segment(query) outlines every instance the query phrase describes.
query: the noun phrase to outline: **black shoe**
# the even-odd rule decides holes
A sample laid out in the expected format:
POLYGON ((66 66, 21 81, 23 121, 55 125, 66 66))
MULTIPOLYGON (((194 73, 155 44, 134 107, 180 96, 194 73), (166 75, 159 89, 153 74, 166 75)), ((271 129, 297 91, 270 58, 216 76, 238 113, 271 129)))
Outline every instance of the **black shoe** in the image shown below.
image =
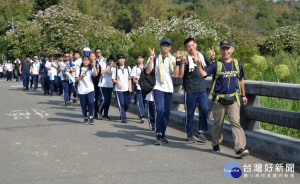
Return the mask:
POLYGON ((107 120, 107 121, 111 120, 109 116, 103 116, 103 120, 107 120))
POLYGON ((248 150, 240 149, 240 150, 236 152, 236 156, 235 157, 240 159, 244 157, 249 155, 249 151, 248 150))
POLYGON ((220 151, 219 145, 215 145, 217 146, 213 146, 212 151, 214 153, 219 153, 220 151))
POLYGON ((193 136, 188 136, 190 137, 187 137, 186 141, 189 143, 195 143, 195 140, 193 136))
POLYGON ((68 106, 72 104, 68 101, 64 104, 67 106, 68 106))
POLYGON ((90 126, 91 125, 95 125, 94 118, 90 118, 89 121, 90 126))
POLYGON ((199 142, 204 143, 206 142, 206 138, 204 134, 204 132, 197 132, 196 135, 197 138, 199 138, 199 142))
POLYGON ((23 88, 23 91, 27 90, 25 89, 27 88, 23 88))
POLYGON ((156 140, 154 144, 157 145, 162 145, 163 141, 162 143, 162 135, 158 134, 156 136, 156 140))
POLYGON ((83 124, 86 125, 88 125, 89 124, 89 120, 86 118, 84 118, 83 124))
POLYGON ((127 123, 127 120, 122 120, 121 123, 127 123))
POLYGON ((167 144, 168 142, 168 141, 165 136, 163 137, 162 138, 162 142, 163 144, 167 144))

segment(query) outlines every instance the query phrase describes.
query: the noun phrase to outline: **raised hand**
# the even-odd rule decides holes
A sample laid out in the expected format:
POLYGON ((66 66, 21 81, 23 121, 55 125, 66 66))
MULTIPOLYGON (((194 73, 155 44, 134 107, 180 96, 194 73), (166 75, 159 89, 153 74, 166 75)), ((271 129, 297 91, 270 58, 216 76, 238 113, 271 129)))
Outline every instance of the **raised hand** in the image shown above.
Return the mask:
POLYGON ((155 49, 154 47, 152 51, 149 47, 150 55, 150 59, 154 59, 155 57, 155 49))
POLYGON ((211 58, 210 56, 210 58, 213 60, 215 60, 216 54, 212 46, 211 48, 209 48, 211 58))
POLYGON ((176 58, 176 61, 181 61, 182 60, 182 56, 179 52, 179 50, 176 58))

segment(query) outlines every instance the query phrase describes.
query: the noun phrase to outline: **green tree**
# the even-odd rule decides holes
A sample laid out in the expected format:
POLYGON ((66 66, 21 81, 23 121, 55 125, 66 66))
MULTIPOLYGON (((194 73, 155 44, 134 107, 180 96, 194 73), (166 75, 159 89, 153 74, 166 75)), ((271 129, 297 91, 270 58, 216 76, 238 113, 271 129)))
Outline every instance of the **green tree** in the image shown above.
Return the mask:
POLYGON ((42 11, 49 7, 53 5, 55 5, 60 4, 58 3, 62 0, 34 0, 33 9, 34 12, 38 12, 39 10, 43 10, 42 11))

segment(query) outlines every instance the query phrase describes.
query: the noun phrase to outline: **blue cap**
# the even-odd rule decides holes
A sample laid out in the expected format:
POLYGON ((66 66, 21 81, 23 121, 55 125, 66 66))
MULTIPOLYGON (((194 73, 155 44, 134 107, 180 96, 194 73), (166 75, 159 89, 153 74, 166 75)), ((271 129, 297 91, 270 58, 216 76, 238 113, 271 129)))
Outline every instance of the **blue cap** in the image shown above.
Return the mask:
POLYGON ((171 39, 169 38, 163 38, 160 43, 160 45, 164 45, 162 44, 167 43, 170 45, 172 45, 171 39))

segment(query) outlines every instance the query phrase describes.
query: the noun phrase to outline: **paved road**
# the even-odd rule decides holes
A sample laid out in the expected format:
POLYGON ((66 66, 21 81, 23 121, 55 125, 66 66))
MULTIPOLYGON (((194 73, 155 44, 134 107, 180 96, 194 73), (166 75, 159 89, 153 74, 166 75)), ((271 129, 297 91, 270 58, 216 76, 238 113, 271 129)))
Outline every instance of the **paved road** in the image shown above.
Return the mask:
POLYGON ((289 172, 285 179, 286 169, 281 174, 274 172, 275 164, 269 178, 264 169, 266 163, 278 163, 274 159, 261 155, 250 156, 241 160, 237 160, 232 157, 234 153, 230 145, 221 146, 221 154, 211 154, 211 142, 190 144, 185 142, 185 133, 176 127, 168 128, 167 133, 170 143, 163 146, 153 146, 155 133, 148 131, 147 123, 139 124, 136 114, 128 113, 129 119, 129 124, 121 124, 118 119, 119 115, 117 108, 111 106, 110 115, 114 121, 96 121, 96 125, 82 125, 81 111, 78 104, 73 104, 69 107, 65 107, 62 98, 58 96, 49 97, 43 96, 41 90, 23 92, 20 87, 21 83, 8 82, 0 80, 1 101, 0 110, 0 184, 43 184, 54 183, 73 184, 116 183, 141 184, 162 183, 166 184, 183 183, 252 183, 300 183, 300 173, 294 172, 293 179, 289 172), (243 175, 237 179, 227 178, 223 173, 224 165, 230 161, 238 162, 242 171, 245 164, 250 164, 252 169, 247 178, 243 175), (259 177, 255 177, 254 167, 256 163, 261 163, 263 167, 259 177), (261 177, 264 172, 265 178, 261 177), (277 174, 277 178, 272 174, 277 174))

